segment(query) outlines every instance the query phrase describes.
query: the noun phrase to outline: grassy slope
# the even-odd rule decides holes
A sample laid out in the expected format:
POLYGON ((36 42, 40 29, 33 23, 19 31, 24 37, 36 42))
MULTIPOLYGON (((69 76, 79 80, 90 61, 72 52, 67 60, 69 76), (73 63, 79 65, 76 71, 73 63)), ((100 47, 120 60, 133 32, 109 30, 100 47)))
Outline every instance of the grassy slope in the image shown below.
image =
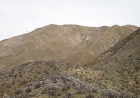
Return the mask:
POLYGON ((140 95, 140 85, 139 80, 140 82, 140 75, 139 77, 140 71, 140 35, 140 29, 135 32, 136 33, 131 34, 132 36, 133 37, 128 37, 122 41, 121 41, 112 48, 98 57, 97 59, 88 64, 89 65, 91 66, 92 64, 94 70, 98 70, 101 71, 103 76, 102 77, 100 81, 102 85, 106 85, 108 89, 109 88, 113 88, 117 90, 118 91, 122 91, 134 94, 135 95, 140 95), (121 47, 119 46, 124 45, 121 47), (121 44, 124 43, 126 44, 121 44), (110 52, 113 51, 115 52, 110 52), (111 53, 113 54, 108 54, 111 53))

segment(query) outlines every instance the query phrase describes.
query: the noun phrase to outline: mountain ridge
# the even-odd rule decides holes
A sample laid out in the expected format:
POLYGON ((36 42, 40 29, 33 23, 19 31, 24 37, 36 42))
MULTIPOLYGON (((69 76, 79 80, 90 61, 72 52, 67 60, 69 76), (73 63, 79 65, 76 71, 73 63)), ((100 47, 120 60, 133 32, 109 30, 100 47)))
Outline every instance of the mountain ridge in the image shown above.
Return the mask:
POLYGON ((104 26, 102 27, 88 27, 76 25, 49 25, 41 28, 36 29, 30 33, 19 36, 2 41, 0 41, 0 62, 1 62, 0 66, 4 66, 7 65, 9 66, 17 64, 18 65, 26 62, 40 60, 62 60, 66 62, 76 63, 79 64, 84 63, 87 61, 85 59, 89 59, 94 56, 95 57, 114 45, 115 43, 126 36, 128 36, 132 32, 138 28, 130 25, 122 26, 115 25, 111 27, 104 26), (74 60, 73 57, 78 57, 74 60), (100 46, 98 45, 101 44, 100 46))

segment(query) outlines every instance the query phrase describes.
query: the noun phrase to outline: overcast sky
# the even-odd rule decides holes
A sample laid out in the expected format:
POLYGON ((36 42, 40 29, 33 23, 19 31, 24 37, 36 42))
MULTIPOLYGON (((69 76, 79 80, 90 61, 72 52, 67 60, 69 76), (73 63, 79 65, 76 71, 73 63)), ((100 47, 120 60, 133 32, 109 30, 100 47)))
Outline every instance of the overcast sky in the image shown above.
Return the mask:
POLYGON ((25 33, 27 33, 37 28, 48 25, 49 24, 60 24, 58 25, 67 24, 75 24, 89 26, 93 26, 95 27, 104 25, 111 26, 115 24, 122 25, 130 24, 138 26, 140 26, 140 0, 0 0, 0 40, 25 33))

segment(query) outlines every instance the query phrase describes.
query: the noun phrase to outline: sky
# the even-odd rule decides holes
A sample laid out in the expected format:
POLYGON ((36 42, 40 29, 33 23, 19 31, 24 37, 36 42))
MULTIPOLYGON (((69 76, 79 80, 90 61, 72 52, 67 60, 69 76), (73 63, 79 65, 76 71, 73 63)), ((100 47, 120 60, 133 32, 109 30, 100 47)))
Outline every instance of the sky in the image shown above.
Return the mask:
POLYGON ((51 24, 56 24, 60 25, 67 24, 75 24, 80 25, 97 27, 105 25, 107 26, 111 26, 116 24, 119 25, 125 25, 129 24, 133 25, 140 26, 140 12, 139 14, 140 6, 140 0, 0 0, 0 40, 6 39, 15 36, 30 32, 37 28, 45 26, 51 24))

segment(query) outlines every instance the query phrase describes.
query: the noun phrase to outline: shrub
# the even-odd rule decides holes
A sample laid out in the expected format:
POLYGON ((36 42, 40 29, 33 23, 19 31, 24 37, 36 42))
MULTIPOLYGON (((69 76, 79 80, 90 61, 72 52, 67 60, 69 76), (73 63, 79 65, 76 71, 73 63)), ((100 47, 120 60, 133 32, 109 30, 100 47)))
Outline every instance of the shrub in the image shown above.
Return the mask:
POLYGON ((94 87, 92 87, 91 90, 92 93, 97 93, 98 92, 98 88, 94 87))
POLYGON ((25 91, 27 93, 31 92, 32 91, 31 88, 26 88, 25 91))
POLYGON ((28 81, 26 79, 22 79, 19 84, 19 86, 26 84, 28 81))
POLYGON ((66 93, 66 95, 62 98, 74 98, 72 94, 70 93, 66 93))
POLYGON ((57 92, 55 87, 50 87, 48 90, 49 95, 54 96, 55 96, 57 92))
POLYGON ((119 94, 117 91, 113 90, 110 90, 106 89, 103 91, 103 96, 105 97, 112 98, 116 98, 120 95, 119 94))
POLYGON ((89 94, 84 98, 94 98, 94 96, 91 92, 91 94, 89 94))
POLYGON ((35 90, 36 89, 42 86, 38 83, 34 85, 35 90))
POLYGON ((20 89, 14 92, 15 95, 20 95, 22 92, 22 90, 20 89))
POLYGON ((127 93, 121 93, 120 98, 130 98, 130 95, 127 93))

